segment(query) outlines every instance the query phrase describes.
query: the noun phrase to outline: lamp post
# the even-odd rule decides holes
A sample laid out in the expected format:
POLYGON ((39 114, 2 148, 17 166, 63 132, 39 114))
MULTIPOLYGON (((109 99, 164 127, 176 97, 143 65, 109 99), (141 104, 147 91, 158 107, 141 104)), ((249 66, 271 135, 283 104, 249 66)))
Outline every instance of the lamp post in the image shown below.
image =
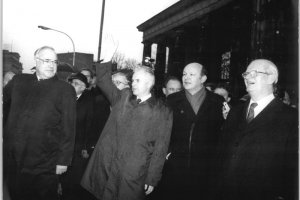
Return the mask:
POLYGON ((67 34, 61 31, 47 27, 38 25, 40 26, 37 27, 44 30, 50 30, 55 31, 61 33, 65 35, 71 40, 73 47, 73 67, 75 67, 75 46, 73 41, 71 37, 67 34))
POLYGON ((98 57, 97 61, 98 60, 97 62, 101 63, 100 58, 102 43, 102 38, 103 26, 104 20, 105 4, 105 0, 102 0, 102 6, 101 19, 100 30, 99 37, 98 52, 98 57))

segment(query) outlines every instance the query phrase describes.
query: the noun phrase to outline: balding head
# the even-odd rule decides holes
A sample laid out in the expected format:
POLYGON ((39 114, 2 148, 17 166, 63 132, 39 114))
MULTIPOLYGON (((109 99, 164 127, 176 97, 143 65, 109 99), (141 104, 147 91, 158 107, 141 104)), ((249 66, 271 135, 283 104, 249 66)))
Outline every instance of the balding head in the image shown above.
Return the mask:
POLYGON ((247 90, 253 100, 259 100, 264 97, 272 93, 273 93, 274 88, 274 84, 276 84, 278 80, 278 71, 276 65, 272 62, 268 60, 264 59, 258 59, 253 61, 252 61, 247 68, 246 72, 243 75, 246 87, 247 90))
POLYGON ((191 63, 187 65, 186 65, 183 71, 183 75, 182 80, 184 89, 188 91, 189 93, 194 94, 200 90, 203 86, 204 82, 207 80, 206 71, 202 65, 198 63, 191 63))

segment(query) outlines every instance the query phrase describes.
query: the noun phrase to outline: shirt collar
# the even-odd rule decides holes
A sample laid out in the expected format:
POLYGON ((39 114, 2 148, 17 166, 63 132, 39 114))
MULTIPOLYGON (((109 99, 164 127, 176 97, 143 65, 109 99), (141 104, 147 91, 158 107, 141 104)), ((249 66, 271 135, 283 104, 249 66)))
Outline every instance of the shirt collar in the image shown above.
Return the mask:
POLYGON ((200 90, 193 95, 186 90, 185 91, 186 95, 189 99, 194 98, 198 98, 204 94, 205 92, 205 87, 202 87, 200 90))
POLYGON ((271 102, 275 97, 273 93, 271 93, 271 94, 263 98, 258 101, 253 101, 251 98, 250 101, 248 108, 248 111, 250 106, 250 105, 255 102, 256 104, 257 102, 257 106, 254 109, 254 116, 256 116, 271 102))
POLYGON ((147 100, 152 96, 150 92, 149 94, 141 98, 138 98, 142 101, 139 103, 146 101, 147 100))
POLYGON ((40 80, 44 80, 40 77, 39 77, 37 73, 36 74, 37 80, 39 81, 40 80))
POLYGON ((79 99, 82 94, 82 93, 78 95, 77 94, 77 99, 79 99))
POLYGON ((259 105, 257 106, 264 106, 264 107, 274 99, 275 97, 273 93, 271 93, 271 94, 263 98, 258 101, 253 101, 251 98, 250 102, 250 105, 255 102, 259 105))

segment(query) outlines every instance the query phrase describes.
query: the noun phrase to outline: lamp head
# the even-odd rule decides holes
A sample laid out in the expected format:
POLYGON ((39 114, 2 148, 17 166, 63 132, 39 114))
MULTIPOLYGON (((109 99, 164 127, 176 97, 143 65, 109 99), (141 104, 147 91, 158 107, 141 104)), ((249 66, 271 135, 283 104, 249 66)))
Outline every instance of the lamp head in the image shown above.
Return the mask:
POLYGON ((43 26, 39 25, 38 28, 40 28, 44 30, 49 30, 50 28, 43 26))

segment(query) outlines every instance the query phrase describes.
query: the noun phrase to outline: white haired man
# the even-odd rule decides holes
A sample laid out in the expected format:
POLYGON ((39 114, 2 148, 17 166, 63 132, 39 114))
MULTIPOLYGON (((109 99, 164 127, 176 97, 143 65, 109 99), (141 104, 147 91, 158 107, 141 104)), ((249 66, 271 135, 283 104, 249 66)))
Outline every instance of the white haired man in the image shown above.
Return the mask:
POLYGON ((275 199, 296 199, 298 189, 297 185, 298 177, 298 153, 297 149, 298 137, 298 121, 297 112, 281 102, 280 100, 275 98, 273 94, 274 90, 274 86, 278 80, 278 71, 276 65, 271 61, 264 59, 258 59, 251 62, 247 68, 246 72, 242 74, 250 98, 245 104, 235 107, 230 111, 224 127, 223 139, 221 141, 219 169, 215 171, 220 172, 220 179, 217 179, 220 184, 216 199, 247 200, 254 199, 258 200, 275 199))
POLYGON ((113 85, 111 77, 111 65, 103 66, 100 65, 97 70, 98 85, 106 95, 111 103, 112 107, 111 113, 93 153, 91 157, 82 180, 81 185, 99 199, 132 200, 137 200, 144 199, 146 195, 150 194, 160 179, 167 152, 171 132, 172 120, 172 112, 164 105, 162 101, 155 99, 151 92, 152 87, 154 86, 155 80, 152 70, 147 67, 141 67, 135 70, 132 79, 132 91, 130 88, 118 89, 113 85))

